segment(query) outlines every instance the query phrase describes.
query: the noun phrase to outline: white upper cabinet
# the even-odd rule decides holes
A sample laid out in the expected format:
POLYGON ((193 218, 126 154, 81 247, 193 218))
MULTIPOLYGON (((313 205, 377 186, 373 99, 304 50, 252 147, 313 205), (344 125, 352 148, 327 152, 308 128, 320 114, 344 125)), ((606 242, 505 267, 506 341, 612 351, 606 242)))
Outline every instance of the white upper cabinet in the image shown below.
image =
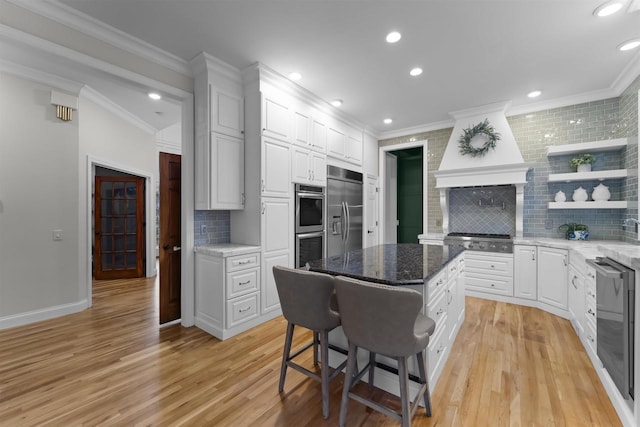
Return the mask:
POLYGON ((269 138, 263 138, 261 162, 261 197, 273 197, 288 198, 291 194, 292 185, 291 172, 291 146, 285 143, 269 138))
POLYGON ((211 136, 210 164, 213 175, 210 180, 211 184, 210 206, 214 206, 218 209, 242 209, 244 206, 244 140, 239 138, 229 137, 225 135, 218 134, 214 132, 211 136))
POLYGON ((242 138, 244 133, 244 100, 242 94, 242 88, 236 88, 237 90, 233 92, 210 85, 210 93, 211 131, 239 138, 242 138))
POLYGON ((205 54, 200 54, 192 63, 194 71, 195 119, 195 208, 202 210, 238 210, 244 208, 244 103, 243 88, 239 71, 205 54))
POLYGON ((327 155, 331 157, 358 165, 362 165, 363 139, 363 132, 353 127, 336 120, 332 120, 328 126, 327 131, 327 155))
POLYGON ((293 141, 297 146, 307 147, 311 146, 311 129, 312 121, 311 116, 309 113, 301 111, 297 111, 298 109, 293 113, 294 121, 294 130, 293 141))
POLYGON ((296 183, 320 186, 326 186, 326 156, 301 147, 294 147, 292 151, 292 180, 296 183))
POLYGON ((271 137, 286 142, 292 142, 294 129, 293 121, 293 114, 291 106, 291 102, 286 96, 273 94, 273 91, 263 92, 262 119, 262 132, 263 136, 271 137))
POLYGON ((318 116, 314 115, 312 120, 311 145, 313 150, 323 153, 326 153, 327 139, 327 129, 326 120, 322 116, 318 116))

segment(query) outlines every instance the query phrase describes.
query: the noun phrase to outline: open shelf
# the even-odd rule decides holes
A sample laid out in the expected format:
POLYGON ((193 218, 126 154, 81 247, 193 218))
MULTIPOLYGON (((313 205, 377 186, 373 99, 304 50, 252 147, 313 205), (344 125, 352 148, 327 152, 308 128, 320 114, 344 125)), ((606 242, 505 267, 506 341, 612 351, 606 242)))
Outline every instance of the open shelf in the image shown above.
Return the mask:
POLYGON ((580 202, 569 201, 565 202, 548 202, 548 209, 627 209, 627 201, 590 201, 580 202))
POLYGON ((557 174, 551 174, 547 177, 549 182, 568 182, 590 180, 600 180, 624 178, 628 176, 628 173, 626 169, 618 169, 616 170, 607 170, 584 172, 565 173, 557 174))
POLYGON ((613 151, 620 150, 628 145, 627 138, 615 139, 580 143, 551 146, 547 146, 547 156, 556 156, 573 154, 590 152, 590 153, 606 151, 613 151))

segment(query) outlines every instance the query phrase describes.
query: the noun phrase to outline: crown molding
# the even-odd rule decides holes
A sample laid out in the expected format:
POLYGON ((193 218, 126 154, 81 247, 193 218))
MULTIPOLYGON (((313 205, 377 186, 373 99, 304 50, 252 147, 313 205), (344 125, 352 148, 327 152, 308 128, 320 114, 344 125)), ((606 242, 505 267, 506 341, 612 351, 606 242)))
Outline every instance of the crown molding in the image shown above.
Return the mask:
POLYGON ((0 73, 8 74, 23 79, 46 85, 50 87, 72 93, 77 96, 80 92, 83 86, 82 83, 67 79, 42 71, 4 60, 0 60, 0 73))
POLYGON ((618 97, 620 94, 616 92, 613 88, 608 88, 559 98, 557 98, 539 102, 517 106, 509 108, 506 112, 506 117, 537 112, 545 110, 558 108, 612 98, 618 97))
POLYGON ((431 131, 440 130, 449 128, 453 128, 454 124, 454 120, 445 120, 443 121, 435 122, 427 124, 411 127, 390 131, 384 132, 379 135, 379 140, 406 136, 411 135, 423 133, 431 131))
POLYGON ((38 0, 5 0, 18 6, 40 15, 102 41, 179 73, 192 77, 191 70, 187 61, 133 36, 55 0, 42 1, 38 0))
POLYGON ((158 131, 157 129, 112 101, 101 93, 97 91, 89 86, 85 85, 80 92, 80 96, 85 98, 94 102, 113 114, 146 132, 155 135, 158 131))
POLYGON ((640 51, 638 51, 632 59, 622 71, 612 84, 611 87, 617 94, 619 96, 632 84, 634 80, 640 76, 640 51))
POLYGON ((236 83, 242 84, 242 74, 240 70, 225 62, 205 52, 201 52, 189 62, 192 72, 194 77, 199 74, 212 71, 236 83))

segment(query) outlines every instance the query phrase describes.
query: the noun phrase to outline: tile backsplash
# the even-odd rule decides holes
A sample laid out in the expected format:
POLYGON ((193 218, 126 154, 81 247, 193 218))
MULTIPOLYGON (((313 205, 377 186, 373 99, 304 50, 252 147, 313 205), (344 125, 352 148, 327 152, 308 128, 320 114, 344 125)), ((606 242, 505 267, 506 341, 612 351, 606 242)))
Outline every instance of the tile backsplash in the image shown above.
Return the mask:
POLYGON ((453 188, 449 191, 449 210, 450 232, 508 234, 512 236, 515 234, 515 186, 495 186, 493 187, 453 188))
POLYGON ((230 242, 230 211, 219 211, 197 210, 194 213, 194 242, 195 246, 210 244, 226 243, 230 242), (202 226, 206 225, 206 232, 202 233, 202 226))

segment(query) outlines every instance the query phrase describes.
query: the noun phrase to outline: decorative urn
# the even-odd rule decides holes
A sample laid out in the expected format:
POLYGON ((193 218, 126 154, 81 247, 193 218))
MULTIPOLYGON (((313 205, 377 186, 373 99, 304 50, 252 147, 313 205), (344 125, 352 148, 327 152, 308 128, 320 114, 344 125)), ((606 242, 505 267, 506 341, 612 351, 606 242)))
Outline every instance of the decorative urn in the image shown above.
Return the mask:
POLYGON ((566 200, 566 196, 564 192, 562 191, 558 191, 555 195, 555 199, 554 197, 555 202, 565 202, 566 200))
POLYGON ((597 185, 599 186, 594 187, 594 190, 592 194, 592 199, 595 201, 606 201, 610 199, 611 195, 610 191, 609 191, 608 187, 603 184, 597 185))
POLYGON ((578 202, 582 202, 587 201, 588 197, 588 195, 585 189, 581 187, 579 187, 579 188, 575 190, 572 197, 574 201, 578 202))

